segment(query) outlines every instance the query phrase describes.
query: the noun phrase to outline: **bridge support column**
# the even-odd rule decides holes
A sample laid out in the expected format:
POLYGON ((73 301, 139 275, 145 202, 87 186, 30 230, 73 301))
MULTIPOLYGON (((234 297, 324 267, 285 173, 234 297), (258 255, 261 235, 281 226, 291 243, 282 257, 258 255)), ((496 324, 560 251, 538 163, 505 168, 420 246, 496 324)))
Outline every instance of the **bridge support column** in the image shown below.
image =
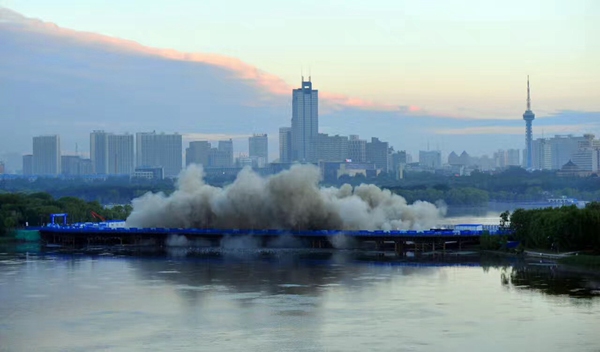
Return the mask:
POLYGON ((398 254, 403 254, 404 250, 404 245, 403 241, 396 241, 394 242, 395 246, 395 252, 398 254))

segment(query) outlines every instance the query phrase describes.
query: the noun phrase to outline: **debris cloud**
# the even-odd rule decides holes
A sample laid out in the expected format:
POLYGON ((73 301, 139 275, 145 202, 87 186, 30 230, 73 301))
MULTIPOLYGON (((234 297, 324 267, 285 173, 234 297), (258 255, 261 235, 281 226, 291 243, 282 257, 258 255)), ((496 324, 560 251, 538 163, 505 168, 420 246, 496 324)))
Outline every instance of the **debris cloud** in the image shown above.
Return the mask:
POLYGON ((356 187, 346 184, 339 187, 319 187, 320 175, 319 169, 312 165, 294 165, 290 169, 268 177, 262 177, 248 168, 243 169, 232 184, 221 188, 206 184, 203 179, 204 173, 201 166, 192 165, 181 173, 175 192, 168 196, 161 193, 148 193, 132 201, 133 211, 126 221, 128 227, 269 229, 312 230, 425 230, 437 225, 446 212, 445 206, 419 201, 409 205, 403 197, 373 185, 362 184, 356 187))

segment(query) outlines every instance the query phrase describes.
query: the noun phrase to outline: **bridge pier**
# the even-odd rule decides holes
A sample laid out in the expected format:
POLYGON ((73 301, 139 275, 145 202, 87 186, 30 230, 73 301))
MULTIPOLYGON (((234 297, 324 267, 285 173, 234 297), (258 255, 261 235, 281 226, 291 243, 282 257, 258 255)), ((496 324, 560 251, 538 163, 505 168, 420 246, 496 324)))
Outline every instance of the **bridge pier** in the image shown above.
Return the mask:
POLYGON ((398 240, 394 241, 395 251, 398 254, 402 254, 404 251, 404 242, 402 241, 396 241, 398 240))

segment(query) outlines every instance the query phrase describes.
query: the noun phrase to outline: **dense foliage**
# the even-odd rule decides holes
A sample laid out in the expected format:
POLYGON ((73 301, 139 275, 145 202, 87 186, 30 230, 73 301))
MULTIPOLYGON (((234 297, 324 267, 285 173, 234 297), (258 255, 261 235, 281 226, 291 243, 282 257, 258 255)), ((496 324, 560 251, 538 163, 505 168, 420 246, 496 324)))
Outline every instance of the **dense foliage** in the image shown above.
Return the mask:
POLYGON ((73 197, 80 198, 87 201, 96 201, 102 204, 129 204, 131 200, 148 192, 156 192, 171 193, 174 189, 174 181, 169 179, 161 180, 131 179, 127 178, 117 177, 103 180, 71 179, 38 178, 32 181, 24 178, 19 179, 3 180, 0 181, 0 193, 4 192, 17 193, 29 193, 44 192, 50 194, 53 198, 73 197))
POLYGON ((127 205, 123 206, 116 206, 109 208, 103 207, 99 202, 95 201, 87 202, 81 199, 73 197, 65 197, 58 199, 54 199, 49 193, 38 193, 27 194, 19 193, 10 193, 0 194, 0 235, 6 234, 7 231, 17 228, 23 227, 27 224, 30 226, 40 226, 49 222, 51 213, 67 213, 69 217, 69 222, 90 222, 99 221, 92 216, 93 211, 108 220, 122 220, 126 218, 131 211, 131 206, 127 205))
POLYGON ((526 247, 560 251, 583 250, 589 250, 600 251, 600 203, 594 201, 581 210, 575 206, 527 210, 519 209, 514 211, 510 217, 510 226, 514 233, 516 239, 520 241, 526 247))

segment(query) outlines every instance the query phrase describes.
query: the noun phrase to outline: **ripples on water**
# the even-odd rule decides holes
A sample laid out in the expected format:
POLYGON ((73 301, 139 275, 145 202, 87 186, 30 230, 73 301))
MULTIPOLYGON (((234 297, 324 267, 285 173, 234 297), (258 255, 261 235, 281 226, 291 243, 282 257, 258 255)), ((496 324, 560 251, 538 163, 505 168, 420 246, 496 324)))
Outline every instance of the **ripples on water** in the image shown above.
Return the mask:
POLYGON ((599 277, 568 273, 545 263, 526 263, 478 257, 424 257, 411 261, 359 252, 299 250, 263 250, 259 251, 175 248, 165 252, 117 252, 99 248, 87 252, 26 254, 30 248, 0 252, 0 351, 133 351, 137 350, 244 351, 490 351, 531 350, 558 351, 599 350, 598 328, 600 308, 600 281, 599 277))

